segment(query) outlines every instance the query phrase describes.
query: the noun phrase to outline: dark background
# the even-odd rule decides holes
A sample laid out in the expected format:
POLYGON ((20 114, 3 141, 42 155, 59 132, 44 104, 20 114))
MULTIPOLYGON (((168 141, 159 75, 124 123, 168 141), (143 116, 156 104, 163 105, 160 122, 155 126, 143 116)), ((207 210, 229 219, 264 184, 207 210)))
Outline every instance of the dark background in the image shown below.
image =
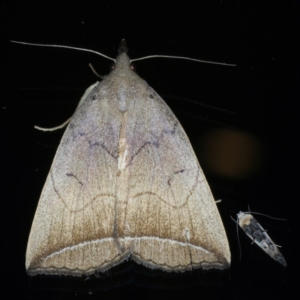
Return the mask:
POLYGON ((165 6, 150 2, 109 4, 103 1, 91 2, 76 1, 45 4, 28 1, 6 1, 0 5, 1 59, 1 248, 2 255, 0 299, 62 299, 81 297, 104 299, 163 299, 182 297, 196 297, 200 299, 291 299, 298 280, 299 206, 297 153, 299 87, 299 44, 299 1, 282 1, 280 6, 271 1, 262 1, 257 5, 250 1, 207 1, 195 4, 184 3, 165 6), (216 199, 222 199, 218 206, 229 240, 232 256, 230 273, 209 272, 178 275, 155 272, 127 263, 121 268, 96 278, 82 279, 43 277, 30 278, 25 272, 25 254, 28 235, 40 194, 63 131, 45 133, 33 129, 34 125, 49 127, 58 126, 72 115, 84 90, 98 80, 88 67, 90 62, 100 74, 108 74, 111 61, 89 53, 63 49, 45 48, 11 44, 10 40, 38 43, 65 45, 93 49, 112 57, 116 56, 118 45, 122 37, 127 40, 131 59, 154 54, 177 55, 219 62, 236 63, 236 68, 169 59, 153 59, 135 63, 138 73, 162 96, 181 122, 189 137, 216 199), (248 211, 248 204, 253 211, 287 219, 282 221, 256 216, 275 242, 280 245, 288 266, 284 268, 257 247, 240 231, 242 258, 240 262, 236 225, 231 219, 240 211, 248 211))

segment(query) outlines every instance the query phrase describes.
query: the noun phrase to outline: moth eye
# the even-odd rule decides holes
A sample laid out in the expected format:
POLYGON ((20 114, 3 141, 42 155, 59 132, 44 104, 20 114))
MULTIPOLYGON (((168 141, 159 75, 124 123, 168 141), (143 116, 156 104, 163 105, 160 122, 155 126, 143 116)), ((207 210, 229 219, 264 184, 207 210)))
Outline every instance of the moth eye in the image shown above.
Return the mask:
POLYGON ((136 68, 135 64, 131 63, 130 62, 130 67, 132 71, 136 72, 136 68))
POLYGON ((115 69, 115 63, 113 63, 110 67, 110 69, 111 71, 115 69))

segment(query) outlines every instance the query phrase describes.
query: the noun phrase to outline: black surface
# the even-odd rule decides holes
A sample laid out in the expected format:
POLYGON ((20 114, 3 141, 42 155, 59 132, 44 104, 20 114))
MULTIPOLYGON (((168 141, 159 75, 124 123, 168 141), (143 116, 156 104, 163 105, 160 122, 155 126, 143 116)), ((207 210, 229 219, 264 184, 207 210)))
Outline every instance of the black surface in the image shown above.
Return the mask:
POLYGON ((0 299, 63 299, 81 297, 104 299, 164 299, 182 297, 196 297, 200 299, 291 299, 299 277, 297 267, 299 196, 296 192, 299 178, 297 161, 299 82, 299 33, 299 2, 282 1, 280 6, 270 1, 257 5, 249 1, 206 1, 206 3, 172 5, 168 7, 149 2, 134 4, 112 4, 99 1, 86 3, 76 1, 71 4, 64 2, 44 4, 25 1, 6 1, 0 5, 1 55, 1 189, 1 241, 1 284, 0 299), (26 42, 64 45, 94 49, 112 57, 116 56, 119 43, 123 37, 127 40, 130 58, 156 54, 178 55, 219 62, 236 63, 237 67, 227 67, 175 60, 158 59, 136 62, 137 72, 163 97, 182 123, 195 149, 216 199, 223 199, 218 206, 229 240, 232 256, 232 265, 229 274, 211 272, 180 275, 159 274, 129 263, 122 268, 85 280, 81 279, 44 277, 30 278, 25 271, 25 251, 31 224, 41 191, 63 131, 45 133, 32 129, 35 124, 45 127, 57 126, 71 116, 86 88, 98 80, 88 67, 90 62, 101 75, 108 73, 111 62, 90 53, 61 49, 35 47, 12 44, 8 40, 17 40, 26 42), (200 137, 212 128, 238 129, 251 134, 259 139, 265 150, 260 168, 251 177, 234 179, 218 176, 206 168, 198 151, 200 137), (241 210, 245 211, 249 203, 251 210, 277 217, 287 218, 288 222, 256 217, 274 241, 282 246, 281 251, 287 262, 287 269, 270 258, 240 231, 242 261, 240 261, 235 223, 229 218, 241 210))

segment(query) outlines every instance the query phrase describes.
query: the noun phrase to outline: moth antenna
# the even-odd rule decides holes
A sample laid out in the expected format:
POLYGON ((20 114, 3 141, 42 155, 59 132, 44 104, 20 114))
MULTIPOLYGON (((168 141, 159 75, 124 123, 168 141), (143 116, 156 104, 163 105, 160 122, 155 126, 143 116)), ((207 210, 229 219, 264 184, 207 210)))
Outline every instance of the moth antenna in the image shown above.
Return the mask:
MULTIPOLYGON (((114 59, 99 52, 89 49, 76 47, 66 46, 64 45, 46 44, 30 43, 18 41, 11 40, 11 42, 19 44, 21 44, 33 46, 47 47, 62 48, 76 50, 93 53, 101 56, 111 60, 115 62, 115 59, 114 59)), ((132 59, 131 62, 141 60, 152 58, 170 58, 187 60, 204 63, 219 65, 230 66, 236 66, 236 64, 220 63, 218 62, 208 61, 197 59, 186 57, 178 56, 158 55, 151 55, 149 56, 142 57, 140 58, 132 59)))
POLYGON ((30 43, 17 41, 11 40, 11 42, 19 44, 21 44, 33 46, 47 47, 62 48, 76 50, 93 53, 108 59, 111 60, 115 62, 115 59, 114 59, 99 52, 92 50, 83 48, 67 46, 63 45, 48 44, 44 44, 30 43))
POLYGON ((230 66, 236 66, 236 64, 220 63, 218 62, 208 61, 197 59, 186 57, 178 56, 160 55, 152 55, 143 57, 140 58, 132 59, 131 62, 147 59, 154 58, 163 58, 180 59, 187 60, 204 63, 219 65, 230 66))
MULTIPOLYGON (((251 212, 252 215, 253 214, 264 216, 269 218, 272 219, 283 221, 287 221, 287 219, 281 218, 277 218, 269 216, 270 215, 255 212, 251 212)), ((247 212, 242 212, 248 214, 250 213, 250 212, 251 211, 247 212)))

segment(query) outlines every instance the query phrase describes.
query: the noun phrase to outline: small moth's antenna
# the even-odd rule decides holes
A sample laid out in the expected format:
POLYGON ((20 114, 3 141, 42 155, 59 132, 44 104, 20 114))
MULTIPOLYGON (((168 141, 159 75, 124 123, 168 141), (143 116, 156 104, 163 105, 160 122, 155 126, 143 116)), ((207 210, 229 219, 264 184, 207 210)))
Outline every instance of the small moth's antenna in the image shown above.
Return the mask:
MULTIPOLYGON (((260 213, 254 212, 251 211, 251 214, 259 215, 267 217, 271 219, 283 221, 287 221, 288 219, 281 218, 277 218, 269 216, 270 215, 260 213)), ((249 210, 249 212, 245 212, 243 213, 247 213, 249 214, 250 212, 249 210)))

